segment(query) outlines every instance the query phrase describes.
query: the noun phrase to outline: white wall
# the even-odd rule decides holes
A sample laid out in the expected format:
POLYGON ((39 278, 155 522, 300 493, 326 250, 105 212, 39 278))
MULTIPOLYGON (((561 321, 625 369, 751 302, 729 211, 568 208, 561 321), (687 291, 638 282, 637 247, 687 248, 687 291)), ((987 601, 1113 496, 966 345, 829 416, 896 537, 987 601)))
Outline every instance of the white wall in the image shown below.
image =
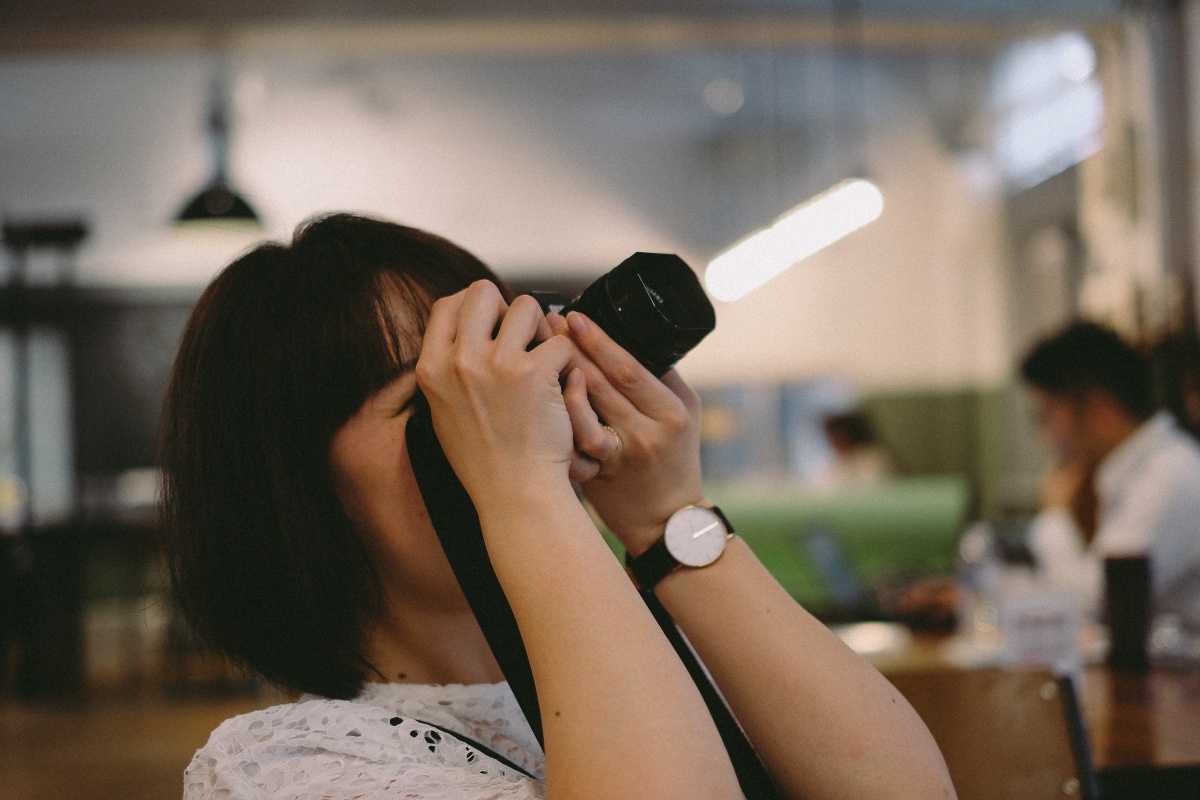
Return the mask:
POLYGON ((810 373, 847 374, 864 390, 1002 385, 1010 370, 1006 338, 1003 236, 997 198, 990 191, 969 185, 968 171, 938 147, 926 123, 915 115, 874 133, 868 170, 885 195, 885 208, 880 219, 800 264, 739 301, 718 304, 718 328, 681 367, 695 383, 717 383, 731 379, 787 379, 810 373))

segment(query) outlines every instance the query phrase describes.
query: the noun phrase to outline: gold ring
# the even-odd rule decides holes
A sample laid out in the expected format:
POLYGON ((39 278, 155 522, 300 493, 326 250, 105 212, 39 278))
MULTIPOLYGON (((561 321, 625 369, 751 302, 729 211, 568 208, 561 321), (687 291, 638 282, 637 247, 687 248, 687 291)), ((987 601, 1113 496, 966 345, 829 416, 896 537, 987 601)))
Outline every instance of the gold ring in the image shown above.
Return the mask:
POLYGON ((607 425, 601 426, 610 433, 614 439, 616 443, 615 449, 613 451, 608 457, 610 458, 620 452, 623 443, 621 438, 615 429, 607 425))

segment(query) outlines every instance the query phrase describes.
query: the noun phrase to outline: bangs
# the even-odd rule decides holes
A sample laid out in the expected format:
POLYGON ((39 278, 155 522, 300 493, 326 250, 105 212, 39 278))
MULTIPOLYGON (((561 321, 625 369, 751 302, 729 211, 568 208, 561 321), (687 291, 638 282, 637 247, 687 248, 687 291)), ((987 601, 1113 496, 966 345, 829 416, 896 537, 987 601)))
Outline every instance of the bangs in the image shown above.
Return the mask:
POLYGON ((364 397, 360 399, 360 403, 401 376, 414 370, 419 357, 426 324, 433 302, 427 293, 402 274, 387 269, 376 276, 375 289, 368 301, 371 305, 374 324, 365 326, 357 335, 363 345, 359 352, 375 354, 365 366, 364 397))
POLYGON ((323 425, 320 436, 330 435, 356 412, 368 398, 402 375, 413 370, 419 357, 425 325, 433 301, 407 277, 392 270, 382 269, 372 274, 364 274, 339 297, 325 296, 311 309, 319 315, 314 328, 316 339, 310 343, 315 357, 308 365, 314 374, 302 382, 308 384, 317 408, 325 406, 323 425))
POLYGON ((304 315, 309 315, 318 339, 307 343, 316 359, 304 371, 313 371, 310 385, 315 389, 317 404, 328 403, 322 435, 330 435, 356 412, 366 399, 415 367, 430 311, 435 300, 462 290, 476 280, 485 279, 497 284, 507 299, 511 294, 503 282, 474 256, 440 237, 418 230, 372 220, 339 216, 318 219, 298 231, 291 248, 304 265, 301 270, 311 281, 304 315))

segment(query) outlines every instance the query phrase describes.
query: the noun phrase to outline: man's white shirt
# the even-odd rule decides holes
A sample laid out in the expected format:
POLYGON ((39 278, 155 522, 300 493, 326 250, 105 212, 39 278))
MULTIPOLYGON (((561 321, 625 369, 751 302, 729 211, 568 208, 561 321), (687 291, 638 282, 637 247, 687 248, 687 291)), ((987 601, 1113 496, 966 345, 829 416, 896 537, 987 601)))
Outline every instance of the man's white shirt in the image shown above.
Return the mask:
POLYGON ((1095 613, 1099 608, 1103 591, 1103 559, 1109 556, 1149 555, 1155 612, 1200 610, 1200 505, 1200 444, 1178 427, 1168 412, 1161 412, 1147 421, 1103 460, 1095 476, 1100 518, 1092 545, 1086 547, 1071 514, 1064 509, 1049 509, 1039 514, 1031 526, 1030 543, 1042 580, 1053 586, 1070 590, 1079 598, 1083 610, 1095 613))

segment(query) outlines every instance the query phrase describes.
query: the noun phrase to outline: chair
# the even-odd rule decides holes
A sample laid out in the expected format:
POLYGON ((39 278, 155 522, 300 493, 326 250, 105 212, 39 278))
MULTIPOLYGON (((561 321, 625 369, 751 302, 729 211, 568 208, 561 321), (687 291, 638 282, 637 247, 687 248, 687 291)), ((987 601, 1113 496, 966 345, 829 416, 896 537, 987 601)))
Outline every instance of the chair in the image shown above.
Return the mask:
POLYGON ((1057 677, 1048 671, 988 669, 984 670, 899 673, 887 676, 923 718, 943 753, 960 800, 1097 800, 1099 794, 1095 773, 1073 684, 1069 677, 1057 677))

